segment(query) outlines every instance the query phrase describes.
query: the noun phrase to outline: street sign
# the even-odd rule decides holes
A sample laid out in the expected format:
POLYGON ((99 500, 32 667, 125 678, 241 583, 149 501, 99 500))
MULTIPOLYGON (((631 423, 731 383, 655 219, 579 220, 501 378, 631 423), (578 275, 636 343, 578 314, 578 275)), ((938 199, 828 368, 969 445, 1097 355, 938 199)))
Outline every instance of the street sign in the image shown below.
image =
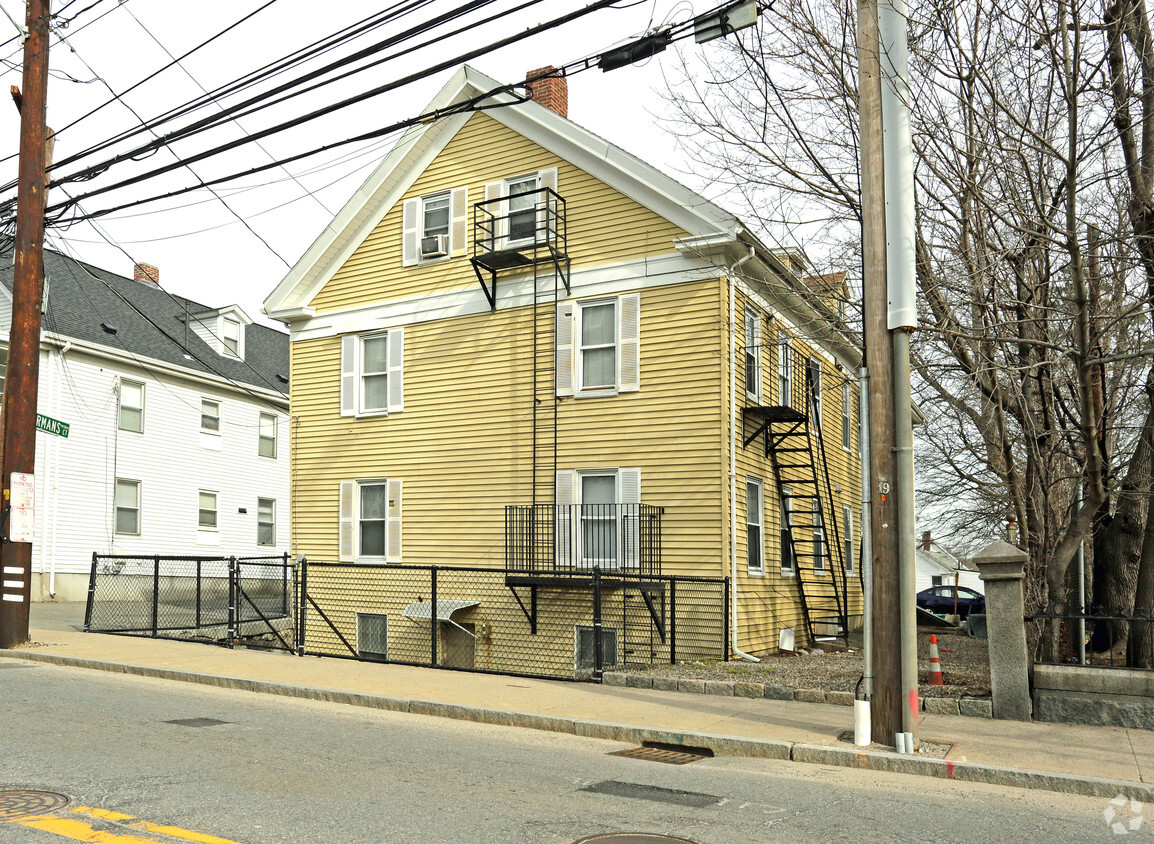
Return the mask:
POLYGON ((36 428, 47 433, 56 435, 65 438, 69 435, 70 424, 37 413, 36 418, 36 428))

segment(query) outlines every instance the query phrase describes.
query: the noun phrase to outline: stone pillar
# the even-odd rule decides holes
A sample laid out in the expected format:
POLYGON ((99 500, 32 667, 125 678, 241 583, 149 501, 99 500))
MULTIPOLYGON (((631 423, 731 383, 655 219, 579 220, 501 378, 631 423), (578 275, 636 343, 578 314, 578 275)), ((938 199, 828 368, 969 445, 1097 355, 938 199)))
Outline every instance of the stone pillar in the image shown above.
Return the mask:
POLYGON ((989 659, 990 663, 993 718, 1031 721, 1031 706, 1028 683, 1028 659, 1025 629, 1023 584, 1024 566, 1028 559, 1027 553, 1001 540, 996 540, 981 551, 973 559, 985 588, 989 659))

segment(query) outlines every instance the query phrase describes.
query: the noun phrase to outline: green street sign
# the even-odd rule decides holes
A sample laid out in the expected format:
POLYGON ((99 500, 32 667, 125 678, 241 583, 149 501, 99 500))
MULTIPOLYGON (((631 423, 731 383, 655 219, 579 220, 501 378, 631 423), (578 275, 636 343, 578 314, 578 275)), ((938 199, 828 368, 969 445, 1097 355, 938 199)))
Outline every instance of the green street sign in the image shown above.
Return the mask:
POLYGON ((37 414, 36 419, 36 428, 47 433, 56 435, 65 438, 69 435, 70 424, 43 415, 37 414))

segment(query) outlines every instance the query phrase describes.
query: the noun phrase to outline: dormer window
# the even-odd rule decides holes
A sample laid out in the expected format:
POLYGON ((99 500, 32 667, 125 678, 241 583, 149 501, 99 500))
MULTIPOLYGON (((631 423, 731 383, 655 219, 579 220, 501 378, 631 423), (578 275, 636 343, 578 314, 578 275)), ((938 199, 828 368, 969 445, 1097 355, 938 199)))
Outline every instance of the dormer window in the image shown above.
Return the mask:
POLYGON ((240 357, 241 331, 240 323, 236 320, 231 318, 226 317, 222 319, 221 338, 222 343, 225 353, 240 357))

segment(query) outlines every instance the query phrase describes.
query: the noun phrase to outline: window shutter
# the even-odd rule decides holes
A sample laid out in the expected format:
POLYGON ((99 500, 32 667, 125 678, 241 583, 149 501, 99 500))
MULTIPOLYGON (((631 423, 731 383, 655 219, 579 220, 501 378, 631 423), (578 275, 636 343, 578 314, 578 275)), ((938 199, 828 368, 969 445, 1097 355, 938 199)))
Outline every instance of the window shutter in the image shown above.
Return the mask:
POLYGON ((451 193, 450 212, 451 219, 450 230, 450 243, 449 250, 451 256, 458 256, 466 254, 467 246, 468 206, 467 187, 454 188, 451 193))
POLYGON ((574 470, 559 470, 556 474, 555 496, 556 502, 554 522, 555 522, 555 565, 559 568, 565 568, 573 565, 574 557, 573 527, 575 518, 574 500, 576 475, 574 470))
POLYGON ((404 353, 404 327, 389 329, 388 336, 388 409, 390 413, 404 411, 404 380, 403 375, 404 353))
POLYGON ((640 518, 640 489, 641 477, 639 468, 620 468, 618 472, 619 495, 622 513, 621 526, 621 557, 623 567, 636 569, 639 565, 639 552, 641 523, 640 518))
POLYGON ((402 479, 388 479, 387 484, 387 491, 386 550, 386 561, 391 562, 401 562, 401 519, 402 497, 402 479))
POLYGON ((557 304, 556 347, 555 354, 556 364, 556 395, 561 396, 574 396, 574 302, 563 302, 557 304))
POLYGON ((357 411, 357 388, 356 357, 358 337, 354 335, 344 335, 341 341, 341 372, 340 395, 340 416, 355 416, 357 411))
POLYGON ((420 208, 420 198, 414 198, 403 201, 403 229, 402 238, 403 266, 410 266, 419 263, 418 236, 418 223, 420 208))
POLYGON ((618 356, 618 392, 640 391, 639 354, 639 327, 640 293, 623 294, 619 299, 618 314, 619 323, 618 330, 619 345, 618 356))
POLYGON ((355 560, 355 506, 356 496, 355 481, 342 481, 340 485, 339 510, 339 545, 338 554, 340 562, 351 562, 355 560))
POLYGON ((505 183, 501 181, 486 184, 485 189, 486 210, 492 215, 491 224, 494 230, 484 236, 490 240, 487 251, 496 251, 504 248, 504 242, 507 231, 507 211, 503 202, 490 202, 499 199, 505 195, 505 183))
POLYGON ((557 209, 555 205, 555 198, 545 191, 546 188, 556 192, 558 171, 555 167, 539 171, 538 178, 538 187, 542 190, 536 224, 538 232, 545 232, 547 242, 554 242, 557 238, 557 209))

